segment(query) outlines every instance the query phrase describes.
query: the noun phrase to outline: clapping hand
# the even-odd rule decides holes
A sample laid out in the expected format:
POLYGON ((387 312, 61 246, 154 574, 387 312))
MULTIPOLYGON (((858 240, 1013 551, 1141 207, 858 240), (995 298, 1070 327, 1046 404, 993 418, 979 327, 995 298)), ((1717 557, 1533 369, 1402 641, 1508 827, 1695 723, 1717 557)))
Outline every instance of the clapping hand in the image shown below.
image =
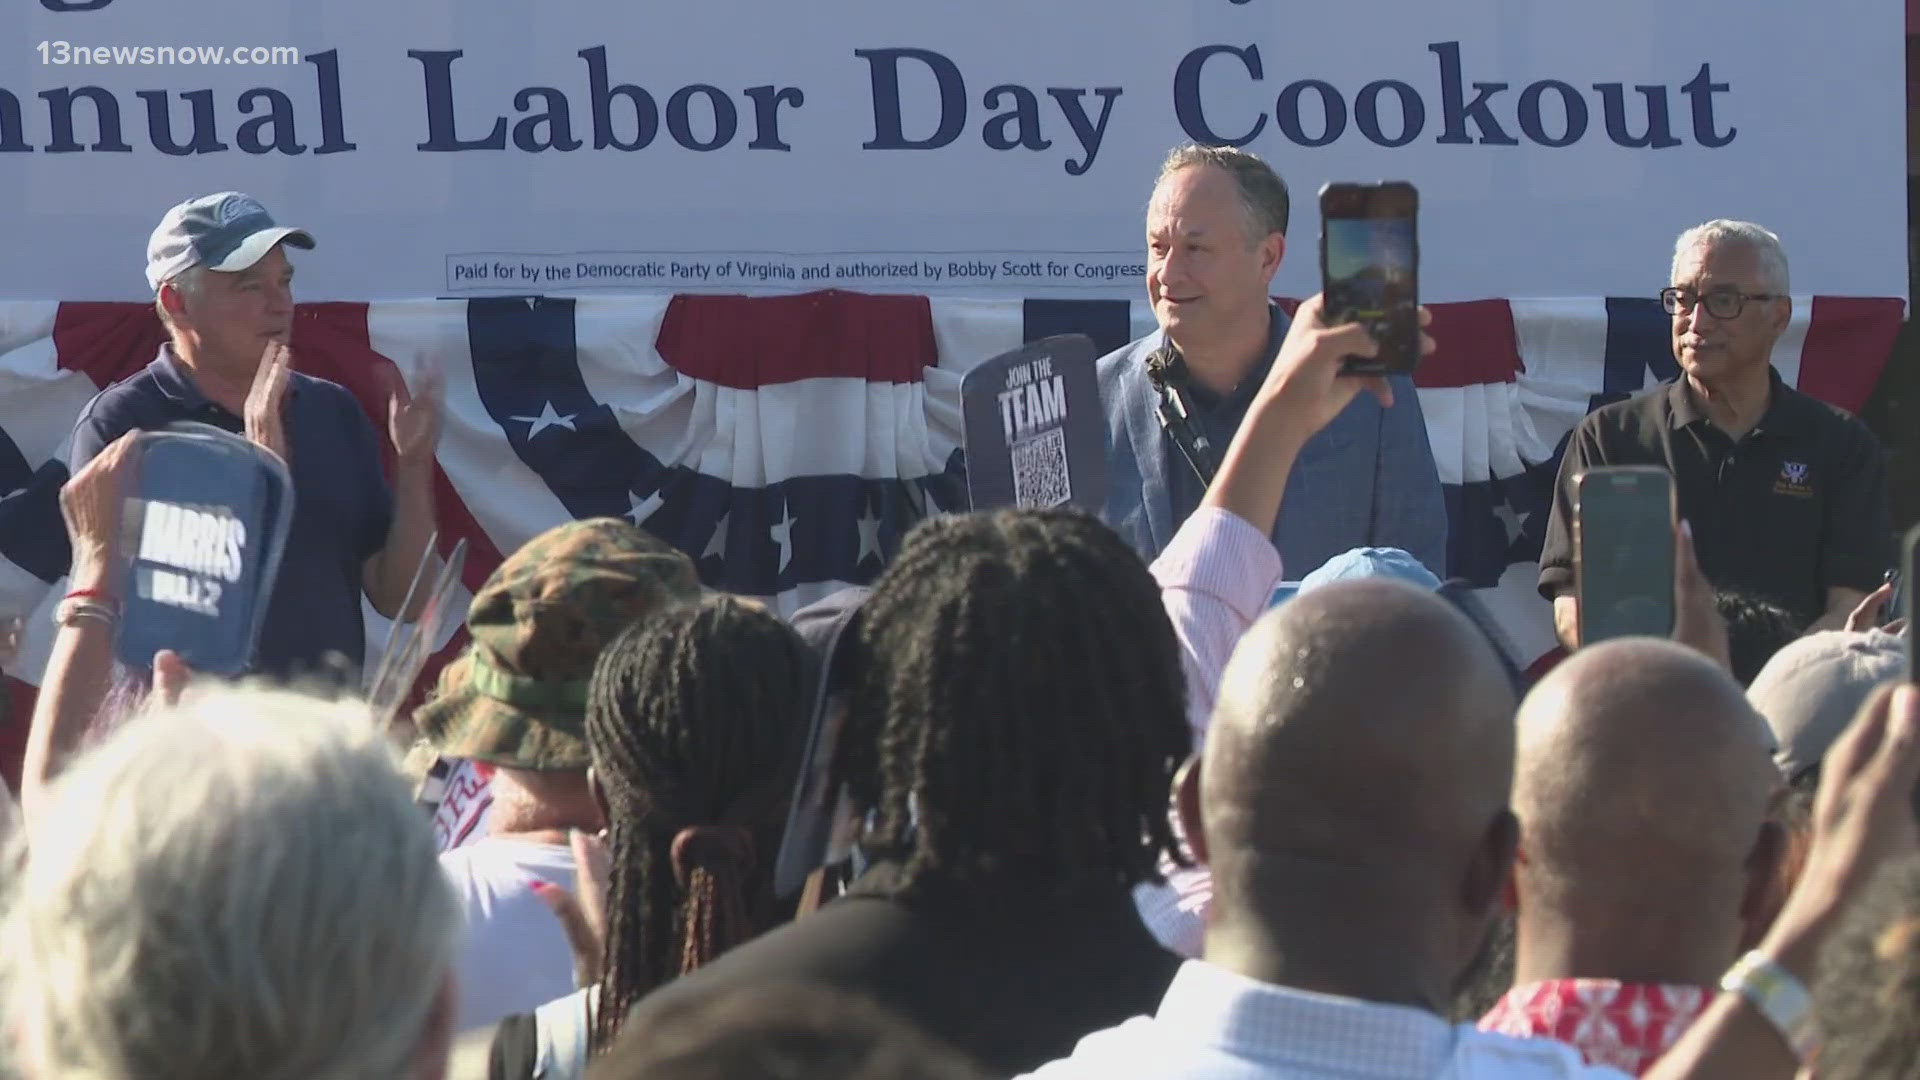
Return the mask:
POLYGON ((389 433, 401 466, 429 464, 434 460, 444 417, 445 379, 443 370, 435 363, 429 363, 420 370, 414 387, 410 388, 404 378, 395 373, 391 380, 388 414, 389 433))
POLYGON ((245 428, 248 439, 277 456, 282 462, 290 464, 290 450, 286 435, 284 407, 292 366, 291 351, 285 343, 277 340, 269 343, 262 356, 244 407, 245 428))

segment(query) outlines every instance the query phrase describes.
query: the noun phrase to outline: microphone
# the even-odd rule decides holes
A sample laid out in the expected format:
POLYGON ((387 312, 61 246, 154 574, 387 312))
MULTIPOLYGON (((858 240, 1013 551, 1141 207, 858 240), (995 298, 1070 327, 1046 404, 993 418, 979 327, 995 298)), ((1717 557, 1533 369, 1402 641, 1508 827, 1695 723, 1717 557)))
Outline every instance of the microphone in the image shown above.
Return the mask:
POLYGON ((1164 392, 1170 369, 1175 360, 1179 355, 1177 349, 1171 342, 1167 342, 1160 348, 1155 350, 1146 357, 1145 364, 1150 381, 1156 392, 1164 392))
POLYGON ((1185 375, 1184 359, 1174 345, 1169 342, 1149 355, 1146 360, 1148 377, 1156 392, 1171 405, 1177 418, 1183 422, 1191 422, 1183 395, 1178 390, 1177 381, 1184 381, 1185 375))
POLYGON ((1176 346, 1170 340, 1148 355, 1145 361, 1148 378, 1159 399, 1156 414, 1162 428, 1171 438, 1204 486, 1211 484, 1214 472, 1210 441, 1194 429, 1186 403, 1178 385, 1186 376, 1184 360, 1176 346))

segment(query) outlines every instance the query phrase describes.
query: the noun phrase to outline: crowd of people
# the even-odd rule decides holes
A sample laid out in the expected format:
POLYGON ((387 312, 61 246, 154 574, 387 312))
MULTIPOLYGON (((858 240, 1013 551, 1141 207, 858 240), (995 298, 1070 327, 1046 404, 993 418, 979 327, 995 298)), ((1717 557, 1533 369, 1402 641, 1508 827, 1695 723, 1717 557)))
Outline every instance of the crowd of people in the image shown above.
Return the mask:
POLYGON ((1680 378, 1591 415, 1571 437, 1541 576, 1570 651, 1546 674, 1520 669, 1447 579, 1444 511, 1411 384, 1345 370, 1376 347, 1362 326, 1325 324, 1317 297, 1287 317, 1266 296, 1286 249, 1287 186, 1257 157, 1227 148, 1182 147, 1168 159, 1148 209, 1148 285, 1160 329, 1099 362, 1114 482, 1103 517, 1064 507, 937 515, 915 526, 877 580, 783 619, 756 600, 703 591, 690 558, 624 519, 570 521, 509 554, 472 598, 465 649, 410 716, 379 716, 336 684, 285 681, 365 646, 328 613, 366 599, 404 619, 407 574, 432 552, 426 480, 443 408, 431 386, 393 394, 391 487, 375 430, 334 385, 291 372, 289 245, 314 243, 233 192, 171 211, 149 245, 149 278, 171 338, 151 368, 102 394, 81 419, 87 447, 62 495, 73 570, 34 715, 0 893, 0 1074, 52 1078, 712 1078, 1263 1077, 1920 1077, 1920 707, 1903 623, 1888 617, 1892 536, 1877 445, 1859 422, 1784 387, 1767 358, 1790 313, 1784 250, 1759 226, 1717 221, 1681 235, 1665 294, 1680 378), (304 517, 265 616, 256 681, 215 681, 163 650, 148 671, 116 670, 123 502, 138 432, 185 417, 240 432, 287 460, 304 517), (1671 635, 1581 641, 1567 493, 1583 468, 1648 462, 1675 476, 1671 635), (419 796, 436 760, 483 765, 493 802, 480 834, 441 851, 419 796), (1211 436, 1203 468, 1155 422, 1155 395, 1173 393, 1211 436), (1172 380, 1148 379, 1146 356, 1172 357, 1172 380))

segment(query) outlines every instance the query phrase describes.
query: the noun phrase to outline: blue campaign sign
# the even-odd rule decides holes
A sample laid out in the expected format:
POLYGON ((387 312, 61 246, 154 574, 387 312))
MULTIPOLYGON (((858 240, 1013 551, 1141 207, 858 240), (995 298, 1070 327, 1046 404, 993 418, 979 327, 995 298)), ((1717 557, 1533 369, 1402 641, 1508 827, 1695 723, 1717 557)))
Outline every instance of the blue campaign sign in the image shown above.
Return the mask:
POLYGON ((1097 513, 1105 501, 1105 423, 1098 392, 1095 345, 1086 335, 1070 334, 1045 338, 981 363, 966 374, 962 382, 965 457, 971 506, 976 511, 1000 506, 1051 507, 1071 502, 1097 513))
POLYGON ((159 649, 173 649, 195 670, 230 676, 246 672, 278 572, 293 508, 292 483, 283 462, 243 438, 202 424, 175 424, 165 431, 140 434, 135 479, 123 502, 123 534, 130 542, 123 559, 127 602, 115 649, 121 662, 144 670, 159 649))

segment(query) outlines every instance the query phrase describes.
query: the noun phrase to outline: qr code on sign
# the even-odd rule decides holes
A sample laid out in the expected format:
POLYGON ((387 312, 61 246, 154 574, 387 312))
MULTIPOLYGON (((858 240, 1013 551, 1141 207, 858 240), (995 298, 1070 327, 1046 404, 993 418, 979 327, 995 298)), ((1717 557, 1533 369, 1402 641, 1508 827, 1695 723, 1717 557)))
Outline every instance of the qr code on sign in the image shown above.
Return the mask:
POLYGON ((1055 428, 1011 447, 1015 504, 1022 507, 1050 508, 1067 502, 1072 497, 1064 435, 1061 429, 1055 428))

